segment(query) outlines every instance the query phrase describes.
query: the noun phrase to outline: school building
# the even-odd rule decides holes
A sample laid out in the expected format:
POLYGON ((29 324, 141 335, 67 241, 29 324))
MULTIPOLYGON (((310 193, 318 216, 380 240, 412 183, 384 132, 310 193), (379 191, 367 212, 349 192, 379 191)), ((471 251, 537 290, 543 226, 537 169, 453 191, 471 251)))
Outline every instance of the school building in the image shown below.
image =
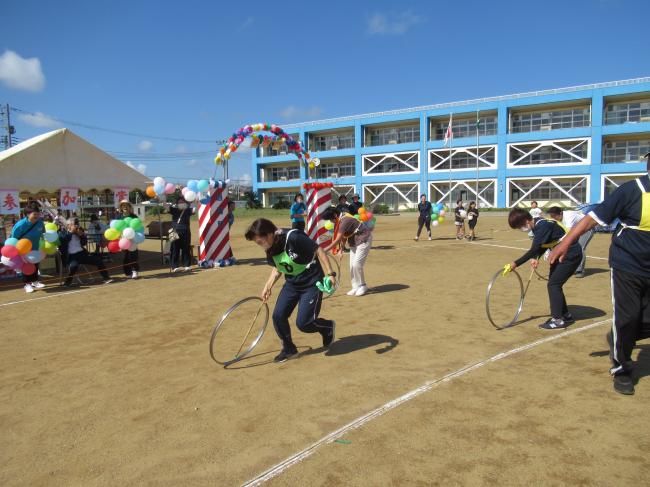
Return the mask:
MULTIPOLYGON (((299 139, 313 157, 320 159, 320 164, 314 171, 317 180, 334 182, 334 195, 358 193, 367 207, 385 204, 396 210, 415 206, 422 192, 433 202, 477 200, 481 207, 504 207, 526 206, 536 199, 542 206, 552 203, 568 206, 597 202, 622 183, 647 171, 641 156, 650 151, 650 77, 424 106, 313 121, 283 126, 286 131, 299 139), (451 114, 453 138, 445 147, 444 140, 451 114)), ((291 200, 307 177, 307 171, 285 147, 276 145, 256 148, 252 157, 254 190, 259 193, 265 207, 283 199, 291 200)))

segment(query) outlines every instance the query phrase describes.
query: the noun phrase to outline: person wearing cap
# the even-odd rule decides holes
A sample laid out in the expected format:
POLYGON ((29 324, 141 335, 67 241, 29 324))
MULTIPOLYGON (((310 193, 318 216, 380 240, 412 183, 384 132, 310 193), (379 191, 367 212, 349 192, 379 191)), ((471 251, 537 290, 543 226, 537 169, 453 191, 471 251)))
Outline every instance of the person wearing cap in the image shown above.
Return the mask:
MULTIPOLYGON (((18 221, 12 229, 11 237, 18 240, 25 239, 30 240, 33 249, 39 249, 40 240, 45 231, 45 225, 41 216, 40 205, 34 201, 30 201, 27 205, 24 210, 25 217, 18 221)), ((23 274, 24 291, 28 293, 32 293, 37 289, 41 289, 46 286, 39 281, 39 264, 35 263, 35 272, 29 275, 23 274)))
MULTIPOLYGON (((124 255, 123 262, 123 271, 126 276, 137 280, 139 271, 140 270, 138 261, 139 253, 137 249, 133 251, 123 250, 124 255)), ((128 217, 137 218, 137 217, 133 212, 133 208, 128 200, 121 200, 119 206, 120 214, 117 219, 124 219, 128 217)))
MULTIPOLYGON (((618 218, 620 220, 612 236, 609 255, 609 263, 611 270, 611 288, 613 309, 612 326, 607 336, 612 364, 610 372, 613 378, 613 387, 616 392, 627 395, 634 394, 632 353, 637 340, 650 337, 650 326, 642 320, 647 306, 647 297, 650 293, 650 174, 647 174, 621 185, 588 213, 553 250, 549 258, 550 263, 563 262, 571 245, 582 235, 600 225, 610 224, 618 218)), ((650 173, 650 152, 644 156, 647 160, 647 171, 650 173)))
MULTIPOLYGON (((565 210, 557 206, 552 206, 547 212, 550 218, 561 224, 566 232, 567 232, 577 224, 585 215, 582 211, 576 210, 565 210)), ((593 236, 595 230, 591 229, 579 238, 578 243, 582 249, 583 257, 574 275, 577 278, 583 278, 586 261, 586 249, 593 236)))
POLYGON ((358 210, 363 206, 363 204, 360 200, 360 198, 359 194, 354 194, 352 198, 352 202, 349 205, 349 214, 354 215, 358 214, 358 210))

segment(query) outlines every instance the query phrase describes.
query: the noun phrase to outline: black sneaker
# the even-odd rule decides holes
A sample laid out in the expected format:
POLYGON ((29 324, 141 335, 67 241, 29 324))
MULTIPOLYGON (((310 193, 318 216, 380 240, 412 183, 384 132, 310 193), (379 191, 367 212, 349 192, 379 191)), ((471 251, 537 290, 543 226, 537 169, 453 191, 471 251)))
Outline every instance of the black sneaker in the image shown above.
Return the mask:
POLYGON ((571 313, 564 314, 562 319, 566 324, 567 326, 575 323, 575 320, 571 313))
POLYGON ((329 347, 334 340, 335 338, 335 331, 336 323, 333 319, 331 322, 332 323, 331 328, 322 334, 323 346, 324 347, 329 347))
POLYGON ((614 390, 620 394, 629 395, 634 395, 634 384, 629 374, 619 374, 614 376, 613 380, 614 390))
POLYGON ((66 278, 66 279, 63 284, 63 287, 68 288, 70 288, 72 285, 73 279, 71 278, 66 278))
POLYGON ((565 328, 569 325, 566 322, 561 319, 552 318, 539 325, 540 330, 541 329, 547 329, 549 330, 565 328))
POLYGON ((294 348, 294 349, 287 350, 283 350, 275 357, 273 361, 276 363, 281 363, 293 358, 298 355, 298 350, 294 348))

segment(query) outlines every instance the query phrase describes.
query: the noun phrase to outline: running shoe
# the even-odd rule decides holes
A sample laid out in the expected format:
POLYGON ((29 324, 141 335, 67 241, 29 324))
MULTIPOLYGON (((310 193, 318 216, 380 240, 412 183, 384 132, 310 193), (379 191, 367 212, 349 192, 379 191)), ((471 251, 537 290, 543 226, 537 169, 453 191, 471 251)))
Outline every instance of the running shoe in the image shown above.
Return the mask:
POLYGON ((333 320, 331 320, 332 326, 331 324, 331 328, 326 331, 322 334, 323 343, 323 347, 329 347, 332 342, 334 341, 335 337, 335 332, 336 322, 333 320))
POLYGON ((298 350, 294 348, 295 349, 289 350, 283 350, 275 357, 273 361, 276 363, 282 363, 297 356, 298 354, 298 350))
POLYGON ((545 329, 550 330, 566 328, 568 326, 570 326, 563 320, 561 319, 551 318, 550 319, 543 323, 539 325, 540 330, 541 329, 545 329))
POLYGON ((619 393, 625 395, 633 395, 635 391, 633 380, 629 374, 618 374, 613 377, 613 382, 614 390, 619 393))

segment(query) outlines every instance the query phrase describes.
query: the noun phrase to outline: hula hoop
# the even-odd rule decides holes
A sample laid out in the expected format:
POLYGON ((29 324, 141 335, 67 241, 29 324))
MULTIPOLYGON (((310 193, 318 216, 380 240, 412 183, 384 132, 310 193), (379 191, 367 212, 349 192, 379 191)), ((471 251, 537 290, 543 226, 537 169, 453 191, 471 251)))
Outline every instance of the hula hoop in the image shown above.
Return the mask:
POLYGON ((520 297, 513 319, 502 325, 497 324, 490 311, 490 299, 492 288, 499 277, 504 277, 502 268, 501 270, 497 271, 487 286, 486 295, 486 312, 489 322, 498 330, 510 327, 516 323, 523 308, 525 297, 533 275, 535 270, 532 270, 526 285, 525 288, 519 273, 515 270, 510 271, 510 274, 514 274, 519 284, 520 293, 520 297))
POLYGON ((210 356, 216 362, 222 365, 227 366, 244 358, 257 346, 263 336, 269 320, 269 309, 267 304, 259 297, 252 296, 242 299, 233 305, 224 313, 219 321, 212 330, 209 347, 210 356), (253 301, 259 302, 259 307, 244 335, 242 330, 243 339, 236 354, 231 359, 223 361, 216 358, 214 348, 217 341, 217 336, 219 331, 228 318, 237 308, 246 303, 253 301), (244 349, 245 344, 257 319, 263 310, 264 316, 263 323, 257 335, 248 347, 244 349))
POLYGON ((323 299, 327 299, 333 296, 336 292, 340 286, 341 280, 340 269, 340 265, 338 259, 328 254, 327 255, 331 268, 336 272, 336 276, 334 279, 334 289, 332 293, 323 293, 323 299))

